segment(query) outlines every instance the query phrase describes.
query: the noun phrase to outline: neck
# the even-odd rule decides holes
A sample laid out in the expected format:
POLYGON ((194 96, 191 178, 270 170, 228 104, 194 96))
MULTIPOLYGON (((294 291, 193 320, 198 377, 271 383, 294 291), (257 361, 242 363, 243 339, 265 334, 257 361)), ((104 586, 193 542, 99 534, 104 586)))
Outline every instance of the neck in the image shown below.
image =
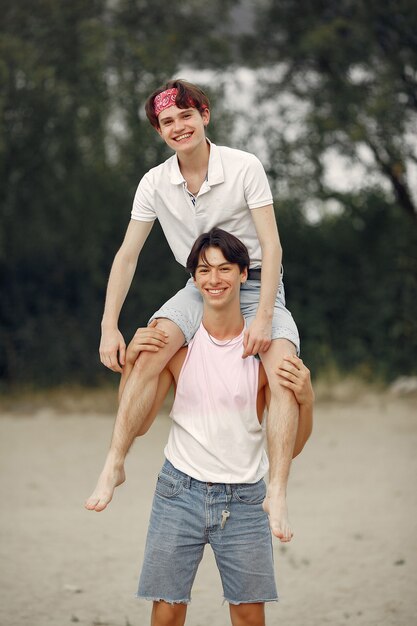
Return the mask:
POLYGON ((240 310, 240 303, 238 303, 237 307, 227 311, 218 311, 209 309, 204 307, 202 323, 209 334, 220 340, 224 340, 231 339, 238 336, 242 332, 244 325, 244 319, 240 310))
POLYGON ((191 151, 186 153, 181 152, 177 152, 177 156, 180 169, 183 175, 191 172, 202 171, 207 172, 210 152, 210 145, 204 137, 204 141, 202 142, 191 151))

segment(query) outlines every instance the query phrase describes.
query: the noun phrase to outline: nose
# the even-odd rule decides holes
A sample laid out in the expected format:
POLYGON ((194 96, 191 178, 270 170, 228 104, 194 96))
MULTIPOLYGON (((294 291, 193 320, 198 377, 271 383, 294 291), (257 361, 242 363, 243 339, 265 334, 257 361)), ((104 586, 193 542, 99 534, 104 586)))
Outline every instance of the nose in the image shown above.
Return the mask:
POLYGON ((218 270, 214 268, 213 268, 210 273, 210 283, 211 285, 215 285, 219 283, 220 281, 220 274, 218 270))
POLYGON ((184 121, 180 118, 178 118, 174 120, 174 131, 177 133, 184 129, 184 121))

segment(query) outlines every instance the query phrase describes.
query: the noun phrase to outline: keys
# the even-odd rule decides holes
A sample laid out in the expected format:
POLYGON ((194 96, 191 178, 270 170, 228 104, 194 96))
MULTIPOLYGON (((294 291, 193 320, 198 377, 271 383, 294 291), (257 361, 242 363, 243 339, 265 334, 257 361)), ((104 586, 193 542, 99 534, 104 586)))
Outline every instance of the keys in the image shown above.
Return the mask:
POLYGON ((224 527, 228 518, 230 517, 230 511, 229 511, 226 509, 222 511, 221 516, 221 529, 224 529, 224 527))

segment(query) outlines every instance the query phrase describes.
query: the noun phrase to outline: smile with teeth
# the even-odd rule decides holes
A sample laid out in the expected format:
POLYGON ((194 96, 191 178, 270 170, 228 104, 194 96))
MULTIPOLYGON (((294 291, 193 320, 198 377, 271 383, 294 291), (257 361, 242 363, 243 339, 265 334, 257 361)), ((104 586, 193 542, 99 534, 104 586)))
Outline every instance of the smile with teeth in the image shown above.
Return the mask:
POLYGON ((210 294, 217 295, 221 293, 226 289, 223 288, 221 289, 207 289, 207 290, 210 294))
POLYGON ((193 133, 185 133, 175 138, 175 141, 181 141, 181 140, 189 138, 192 134, 193 133))

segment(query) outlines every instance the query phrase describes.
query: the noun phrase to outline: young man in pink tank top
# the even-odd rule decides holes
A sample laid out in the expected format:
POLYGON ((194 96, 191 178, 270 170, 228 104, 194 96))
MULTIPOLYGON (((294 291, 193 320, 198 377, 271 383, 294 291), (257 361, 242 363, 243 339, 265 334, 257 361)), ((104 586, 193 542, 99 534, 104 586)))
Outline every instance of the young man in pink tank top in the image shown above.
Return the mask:
MULTIPOLYGON (((245 246, 233 236, 217 228, 197 238, 188 260, 187 266, 204 301, 202 322, 188 348, 183 348, 170 360, 160 376, 155 402, 137 433, 125 433, 121 445, 129 446, 135 436, 146 434, 173 382, 177 391, 171 415, 173 421, 165 454, 167 459, 159 475, 154 499, 138 596, 153 601, 152 626, 183 625, 193 582, 205 543, 210 543, 214 551, 222 580, 225 600, 229 602, 232 624, 261 626, 265 625, 264 602, 277 600, 265 484, 263 478, 268 466, 263 444, 264 410, 269 403, 270 393, 264 368, 254 357, 242 358, 245 322, 240 309, 240 286, 246 281, 249 258, 245 246)), ((311 432, 313 395, 308 370, 297 356, 288 356, 277 370, 281 383, 293 392, 300 406, 300 415, 293 456, 300 453, 311 432)), ((128 348, 120 388, 120 394, 140 351, 158 351, 166 348, 166 337, 154 322, 146 329, 139 329, 128 348)), ((104 508, 107 502, 105 498, 98 508, 104 508)))

